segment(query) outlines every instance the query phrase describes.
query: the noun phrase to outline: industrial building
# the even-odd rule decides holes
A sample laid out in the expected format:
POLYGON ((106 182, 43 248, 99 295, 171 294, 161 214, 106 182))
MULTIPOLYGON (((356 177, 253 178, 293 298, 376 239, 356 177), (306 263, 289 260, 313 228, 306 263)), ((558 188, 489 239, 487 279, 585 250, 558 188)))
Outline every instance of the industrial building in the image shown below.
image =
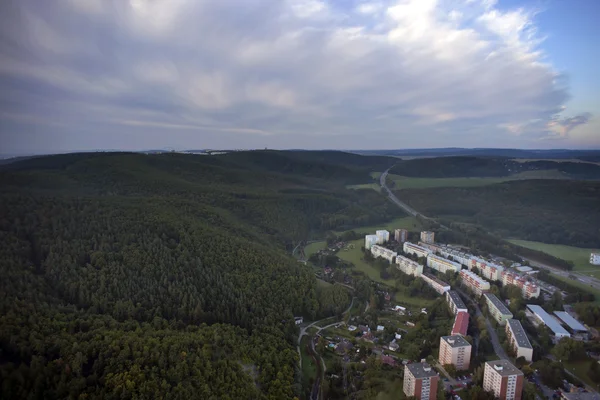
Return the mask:
POLYGON ((483 390, 493 392, 496 398, 502 400, 520 400, 521 398, 524 380, 524 373, 506 360, 497 360, 485 362, 483 384, 483 390))
POLYGON ((389 241, 389 235, 390 237, 389 231, 385 230, 377 230, 376 232, 377 240, 377 244, 381 244, 386 243, 389 241))
POLYGON ((554 334, 555 338, 559 340, 564 337, 571 337, 570 333, 564 328, 560 324, 557 319, 554 318, 544 310, 541 306, 537 305, 532 305, 528 304, 527 309, 539 322, 547 326, 554 334))
POLYGON ((437 385, 438 387, 439 376, 435 370, 428 364, 424 362, 419 363, 414 363, 405 365, 404 373, 403 390, 406 396, 415 398, 421 400, 433 400, 437 398, 437 385))
POLYGON ((460 270, 460 276, 463 283, 466 287, 478 296, 481 296, 485 292, 490 291, 490 284, 485 280, 473 272, 468 270, 460 270))
POLYGON ((449 290, 446 294, 446 300, 452 313, 455 315, 461 312, 469 312, 465 304, 458 293, 453 290, 449 290))
POLYGON ((397 253, 384 247, 377 245, 373 245, 370 250, 371 250, 371 253, 375 258, 380 257, 388 261, 390 264, 394 262, 394 259, 397 255, 397 253))
POLYGON ((462 268, 461 264, 448 260, 445 258, 437 256, 433 254, 429 254, 427 257, 427 266, 442 273, 449 271, 455 272, 459 272, 462 268))
POLYGON ((430 253, 431 255, 431 250, 428 249, 414 244, 410 242, 405 242, 403 246, 403 249, 404 253, 409 254, 414 254, 418 256, 416 257, 427 257, 430 253))
POLYGON ((366 250, 370 250, 373 245, 377 244, 377 236, 375 235, 366 235, 365 238, 365 248, 366 250))
POLYGON ((420 238, 421 242, 430 243, 435 243, 435 233, 430 231, 422 231, 420 235, 420 238))
POLYGON ((451 334, 454 335, 458 335, 467 336, 468 327, 469 323, 469 314, 466 312, 459 312, 456 316, 452 329, 451 334))
POLYGON ((499 299, 493 294, 489 293, 484 293, 484 297, 490 313, 493 317, 499 324, 504 326, 507 320, 513 318, 513 314, 508 309, 503 302, 499 299))
POLYGON ((444 366, 450 364, 455 366, 457 371, 468 370, 470 365, 471 351, 471 344, 463 337, 459 335, 453 335, 451 336, 444 336, 440 338, 439 363, 444 366))
POLYGON ((405 229, 395 229, 395 238, 396 242, 401 243, 403 243, 407 241, 408 239, 408 231, 405 229))
POLYGON ((588 340, 588 334, 589 330, 583 324, 573 317, 568 313, 564 311, 555 311, 554 313, 556 317, 558 317, 561 322, 568 327, 568 329, 572 334, 578 338, 588 340))
POLYGON ((506 331, 507 337, 513 348, 516 354, 516 358, 523 357, 529 362, 533 361, 532 360, 533 354, 533 348, 528 338, 524 329, 519 321, 515 319, 508 319, 506 327, 506 331))
POLYGON ((432 275, 425 273, 424 272, 421 276, 421 280, 422 279, 437 292, 440 294, 443 294, 451 289, 450 285, 449 284, 442 281, 436 277, 432 275))
POLYGON ((405 273, 416 277, 420 276, 423 272, 423 266, 417 262, 414 261, 400 255, 396 255, 396 261, 397 269, 405 273))

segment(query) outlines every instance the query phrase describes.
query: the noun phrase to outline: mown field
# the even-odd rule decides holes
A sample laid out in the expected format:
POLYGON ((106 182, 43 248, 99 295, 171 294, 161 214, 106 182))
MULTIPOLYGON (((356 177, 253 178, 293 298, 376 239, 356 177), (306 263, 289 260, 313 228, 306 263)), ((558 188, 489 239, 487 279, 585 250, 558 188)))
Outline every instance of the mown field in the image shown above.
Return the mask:
MULTIPOLYGON (((370 234, 374 234, 376 230, 382 230, 384 229, 390 231, 390 237, 393 237, 394 230, 402 228, 411 231, 421 231, 422 227, 421 223, 414 217, 400 217, 402 218, 397 218, 387 223, 383 223, 376 225, 357 228, 351 229, 354 231, 359 233, 370 234)), ((344 232, 334 232, 337 234, 340 234, 344 232)), ((360 245, 359 250, 360 252, 360 245)))
POLYGON ((345 188, 357 190, 360 189, 372 189, 378 192, 381 192, 381 188, 379 184, 377 183, 367 183, 369 184, 365 184, 349 185, 345 188))
POLYGON ((307 258, 316 253, 320 250, 324 249, 326 246, 326 241, 320 241, 312 243, 311 243, 306 246, 305 245, 304 252, 307 258))
POLYGON ((490 185, 509 181, 531 179, 568 179, 567 175, 557 170, 542 170, 538 171, 527 171, 506 177, 487 177, 483 178, 473 177, 441 178, 428 178, 408 177, 389 174, 388 180, 394 182, 395 189, 417 189, 443 187, 474 187, 490 185))
POLYGON ((594 266, 589 263, 590 252, 600 252, 600 249, 581 248, 570 246, 554 244, 549 244, 538 242, 514 239, 516 240, 508 240, 512 243, 524 247, 544 252, 551 255, 568 261, 572 261, 575 265, 574 269, 575 271, 600 278, 600 266, 594 266))

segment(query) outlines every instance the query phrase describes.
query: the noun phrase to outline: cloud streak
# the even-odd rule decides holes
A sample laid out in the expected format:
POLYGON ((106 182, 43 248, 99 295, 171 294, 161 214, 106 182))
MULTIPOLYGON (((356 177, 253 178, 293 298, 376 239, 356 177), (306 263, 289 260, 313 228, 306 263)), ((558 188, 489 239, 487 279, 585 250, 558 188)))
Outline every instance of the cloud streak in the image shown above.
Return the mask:
POLYGON ((0 103, 5 117, 0 116, 0 139, 10 148, 26 149, 33 136, 36 146, 96 146, 134 148, 168 146, 175 141, 185 147, 228 147, 237 136, 249 146, 354 148, 464 146, 525 146, 531 138, 564 136, 589 120, 589 116, 561 117, 569 92, 538 46, 541 41, 535 26, 535 13, 522 9, 503 11, 491 0, 405 0, 341 2, 313 0, 132 0, 128 1, 60 0, 51 3, 38 0, 25 0, 0 4, 0 103), (50 123, 45 131, 40 121, 60 121, 61 129, 50 123), (37 122, 35 130, 26 124, 26 115, 37 122), (114 132, 101 136, 108 124, 114 132), (152 134, 145 133, 140 127, 152 128, 152 134))

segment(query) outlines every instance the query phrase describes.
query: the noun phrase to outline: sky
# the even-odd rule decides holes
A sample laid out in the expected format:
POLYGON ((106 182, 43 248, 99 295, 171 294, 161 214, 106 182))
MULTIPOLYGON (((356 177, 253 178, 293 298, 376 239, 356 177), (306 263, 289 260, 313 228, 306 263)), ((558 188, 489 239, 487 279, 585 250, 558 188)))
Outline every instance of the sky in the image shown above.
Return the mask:
POLYGON ((5 0, 0 2, 0 153, 23 154, 92 150, 297 148, 314 149, 389 149, 455 147, 547 148, 600 149, 600 80, 598 76, 600 0, 103 0, 5 0))

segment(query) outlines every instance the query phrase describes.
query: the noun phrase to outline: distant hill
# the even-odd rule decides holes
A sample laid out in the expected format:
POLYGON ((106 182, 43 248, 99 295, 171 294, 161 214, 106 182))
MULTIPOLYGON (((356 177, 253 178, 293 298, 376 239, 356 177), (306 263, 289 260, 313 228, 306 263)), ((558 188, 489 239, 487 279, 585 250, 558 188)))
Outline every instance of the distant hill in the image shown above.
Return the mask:
POLYGON ((591 161, 600 161, 600 150, 563 150, 559 149, 547 150, 500 149, 486 148, 476 148, 472 149, 464 148, 433 148, 431 149, 406 149, 353 151, 354 153, 366 155, 381 155, 399 157, 431 157, 464 156, 497 157, 528 159, 577 159, 591 161))

